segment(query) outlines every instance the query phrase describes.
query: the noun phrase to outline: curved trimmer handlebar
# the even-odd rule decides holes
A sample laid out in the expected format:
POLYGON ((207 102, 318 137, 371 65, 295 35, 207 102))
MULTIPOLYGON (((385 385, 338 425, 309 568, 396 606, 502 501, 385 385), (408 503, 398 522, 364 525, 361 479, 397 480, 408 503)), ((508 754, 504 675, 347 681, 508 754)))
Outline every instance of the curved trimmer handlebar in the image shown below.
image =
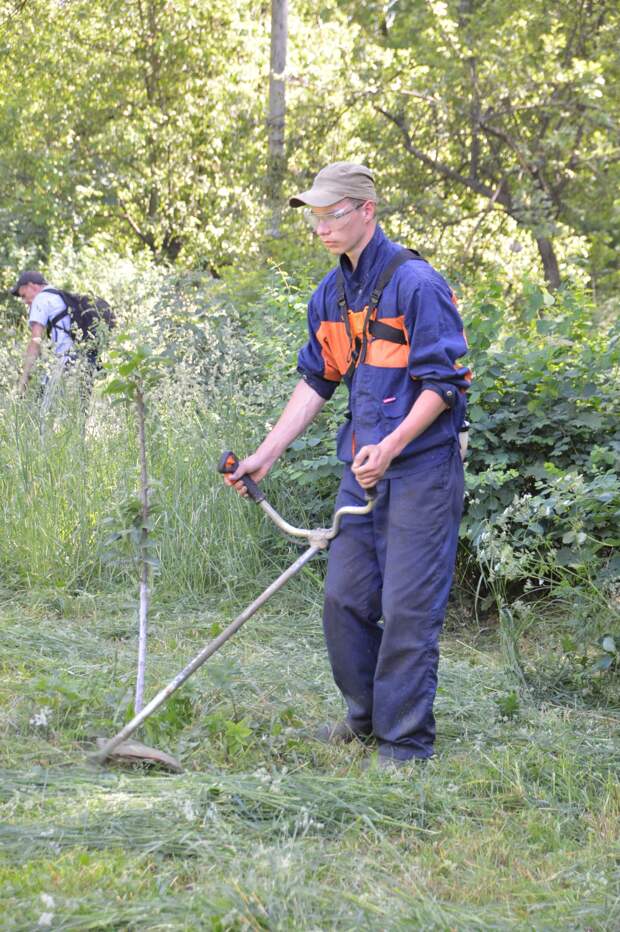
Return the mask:
MULTIPOLYGON (((288 523, 267 501, 264 494, 256 482, 249 475, 244 475, 239 479, 244 485, 250 498, 257 503, 276 525, 286 534, 290 536, 306 538, 311 545, 321 549, 327 547, 329 542, 336 536, 339 530, 342 517, 346 515, 361 515, 369 513, 373 509, 377 494, 376 486, 365 490, 366 505, 360 506, 343 506, 335 512, 331 528, 304 529, 295 527, 288 523)), ((218 472, 225 474, 230 474, 234 473, 239 463, 237 456, 231 451, 226 451, 222 455, 218 464, 218 472)))

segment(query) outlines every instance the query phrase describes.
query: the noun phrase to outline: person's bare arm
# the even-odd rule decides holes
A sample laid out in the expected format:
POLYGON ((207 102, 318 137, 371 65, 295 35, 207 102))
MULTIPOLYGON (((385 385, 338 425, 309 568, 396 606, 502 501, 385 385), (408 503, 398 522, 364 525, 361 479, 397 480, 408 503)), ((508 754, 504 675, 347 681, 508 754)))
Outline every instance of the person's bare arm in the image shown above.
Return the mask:
POLYGON ((448 406, 438 394, 430 390, 424 390, 412 407, 408 415, 396 429, 385 437, 379 444, 363 446, 358 452, 352 464, 352 470, 359 484, 364 488, 369 488, 376 484, 382 477, 394 458, 414 439, 422 434, 448 406))
POLYGON ((18 387, 19 392, 23 394, 27 385, 32 371, 41 352, 41 344, 45 331, 45 327, 40 323, 30 322, 31 338, 27 346, 24 358, 22 373, 19 380, 18 387))
POLYGON ((275 426, 254 453, 240 462, 235 472, 230 476, 224 477, 227 484, 235 486, 236 490, 242 494, 247 494, 244 485, 240 480, 243 475, 249 475, 256 483, 265 476, 275 462, 295 439, 302 434, 327 402, 303 380, 299 380, 275 426))

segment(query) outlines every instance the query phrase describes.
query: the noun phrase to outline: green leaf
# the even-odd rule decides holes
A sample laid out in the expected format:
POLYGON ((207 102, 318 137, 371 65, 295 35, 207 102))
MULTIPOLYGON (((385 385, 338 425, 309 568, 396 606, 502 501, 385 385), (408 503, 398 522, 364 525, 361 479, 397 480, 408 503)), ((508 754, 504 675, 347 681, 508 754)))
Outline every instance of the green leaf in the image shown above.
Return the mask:
POLYGON ((115 378, 107 384, 104 390, 104 393, 109 394, 123 394, 132 395, 134 391, 133 385, 127 381, 115 378))
POLYGON ((137 355, 120 365, 119 364, 118 370, 121 375, 126 376, 138 368, 143 360, 140 356, 137 355))

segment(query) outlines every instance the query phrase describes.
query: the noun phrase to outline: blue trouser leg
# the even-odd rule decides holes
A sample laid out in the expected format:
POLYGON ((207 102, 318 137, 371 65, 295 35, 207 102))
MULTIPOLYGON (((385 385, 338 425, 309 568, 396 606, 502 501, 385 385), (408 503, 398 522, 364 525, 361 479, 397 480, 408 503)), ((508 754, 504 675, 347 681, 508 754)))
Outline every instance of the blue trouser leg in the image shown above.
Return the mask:
MULTIPOLYGON (((369 516, 346 518, 330 549, 325 595, 324 628, 333 675, 347 703, 349 723, 356 731, 376 734, 381 755, 403 758, 431 756, 435 734, 433 710, 439 653, 438 643, 452 579, 463 499, 463 470, 457 450, 444 462, 419 472, 380 482, 376 507, 369 516)), ((336 504, 360 504, 364 499, 363 492, 347 468, 336 504)))
MULTIPOLYGON (((381 606, 382 573, 376 557, 374 528, 371 516, 345 516, 342 520, 339 535, 331 542, 325 588, 323 622, 328 653, 335 681, 347 701, 349 725, 360 734, 372 734, 372 697, 375 672, 383 631, 379 623, 382 611, 381 606)), ((366 500, 363 491, 347 467, 344 475, 336 502, 336 509, 345 505, 364 505, 366 500)), ((378 500, 374 509, 381 507, 378 500)))

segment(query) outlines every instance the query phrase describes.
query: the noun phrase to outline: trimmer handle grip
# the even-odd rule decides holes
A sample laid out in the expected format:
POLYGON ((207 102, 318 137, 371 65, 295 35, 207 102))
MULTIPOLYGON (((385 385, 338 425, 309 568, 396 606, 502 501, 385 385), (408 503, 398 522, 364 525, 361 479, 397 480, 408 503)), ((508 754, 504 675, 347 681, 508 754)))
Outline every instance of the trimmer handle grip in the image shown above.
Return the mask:
MULTIPOLYGON (((227 451, 222 454, 217 467, 218 471, 223 474, 230 474, 234 472, 238 465, 239 461, 235 454, 231 451, 227 451)), ((257 483, 245 474, 240 480, 245 487, 250 498, 257 504, 264 500, 265 496, 257 483)))

